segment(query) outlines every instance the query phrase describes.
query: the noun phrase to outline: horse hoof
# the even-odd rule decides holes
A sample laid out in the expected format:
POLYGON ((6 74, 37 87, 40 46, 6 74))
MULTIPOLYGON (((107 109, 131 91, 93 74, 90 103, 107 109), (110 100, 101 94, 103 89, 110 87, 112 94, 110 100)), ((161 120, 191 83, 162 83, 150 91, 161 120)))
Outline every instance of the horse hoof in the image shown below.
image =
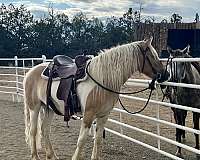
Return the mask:
POLYGON ((183 158, 184 158, 182 154, 178 152, 177 151, 175 155, 178 157, 183 158))
POLYGON ((53 157, 52 154, 48 156, 46 156, 46 160, 59 160, 60 158, 56 155, 54 153, 53 157))
POLYGON ((78 158, 72 157, 72 160, 84 160, 84 158, 82 156, 78 158))
POLYGON ((33 157, 32 156, 31 160, 39 160, 41 159, 37 156, 33 157))
POLYGON ((60 158, 56 155, 54 154, 53 160, 60 160, 60 158))
POLYGON ((60 158, 56 156, 55 156, 51 158, 47 158, 46 156, 46 160, 60 160, 60 158))

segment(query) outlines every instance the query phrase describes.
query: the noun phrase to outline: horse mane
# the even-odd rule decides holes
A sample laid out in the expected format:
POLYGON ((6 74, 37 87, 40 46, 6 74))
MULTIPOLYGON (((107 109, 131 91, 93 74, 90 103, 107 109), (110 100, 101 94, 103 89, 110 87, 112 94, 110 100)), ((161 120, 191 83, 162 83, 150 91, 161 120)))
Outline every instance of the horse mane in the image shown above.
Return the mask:
POLYGON ((110 88, 115 90, 119 90, 121 85, 125 83, 125 82, 131 75, 133 73, 139 69, 140 65, 139 60, 139 55, 137 55, 141 52, 138 46, 138 42, 134 42, 132 43, 126 44, 101 51, 100 50, 100 54, 92 59, 89 67, 89 71, 92 76, 100 83, 110 88))

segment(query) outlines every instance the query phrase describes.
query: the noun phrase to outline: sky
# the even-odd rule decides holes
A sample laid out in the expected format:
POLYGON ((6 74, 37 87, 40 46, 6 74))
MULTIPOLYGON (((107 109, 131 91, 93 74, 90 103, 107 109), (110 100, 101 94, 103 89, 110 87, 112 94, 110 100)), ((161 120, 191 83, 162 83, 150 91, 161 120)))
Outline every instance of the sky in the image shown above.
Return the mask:
POLYGON ((123 15, 129 8, 133 8, 134 11, 139 10, 140 3, 142 6, 142 10, 141 14, 143 18, 146 17, 153 17, 158 22, 163 19, 170 19, 170 17, 173 13, 177 13, 183 17, 183 22, 194 22, 196 12, 200 14, 200 0, 0 0, 0 3, 8 4, 12 3, 16 5, 24 4, 27 8, 29 10, 38 18, 43 17, 48 11, 48 7, 50 6, 54 8, 55 12, 60 13, 65 13, 71 18, 77 13, 82 12, 86 14, 88 18, 94 17, 98 17, 101 19, 105 19, 108 17, 114 16, 119 17, 123 15))

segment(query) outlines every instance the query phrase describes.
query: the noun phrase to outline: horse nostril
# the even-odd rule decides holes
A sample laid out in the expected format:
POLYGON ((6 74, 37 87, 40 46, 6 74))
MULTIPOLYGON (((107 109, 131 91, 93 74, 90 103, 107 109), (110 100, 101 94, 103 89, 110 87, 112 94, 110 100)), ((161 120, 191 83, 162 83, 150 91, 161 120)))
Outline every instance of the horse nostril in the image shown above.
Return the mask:
POLYGON ((158 73, 156 74, 156 78, 159 83, 162 82, 163 82, 169 79, 170 75, 171 74, 167 71, 164 72, 160 73, 158 73))
POLYGON ((162 75, 159 73, 157 73, 156 79, 161 79, 162 75))

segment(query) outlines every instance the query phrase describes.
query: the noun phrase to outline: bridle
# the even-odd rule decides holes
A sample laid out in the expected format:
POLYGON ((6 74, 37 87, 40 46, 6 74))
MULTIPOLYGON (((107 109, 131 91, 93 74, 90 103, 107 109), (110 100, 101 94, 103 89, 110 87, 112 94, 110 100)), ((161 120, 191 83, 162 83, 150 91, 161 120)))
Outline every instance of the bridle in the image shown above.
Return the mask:
MULTIPOLYGON (((91 78, 97 85, 106 90, 112 93, 119 94, 117 95, 122 94, 122 95, 127 94, 136 94, 144 91, 150 89, 150 91, 148 99, 146 102, 146 103, 143 108, 138 111, 134 112, 132 112, 126 109, 126 108, 122 103, 122 101, 118 97, 119 102, 123 109, 129 113, 130 114, 134 114, 142 112, 147 106, 151 97, 152 93, 155 88, 155 84, 156 80, 158 80, 159 79, 161 75, 159 74, 157 74, 155 78, 153 78, 151 82, 147 88, 137 91, 133 92, 124 92, 114 91, 113 89, 107 88, 107 87, 103 85, 92 77, 89 72, 88 70, 89 64, 90 66, 91 61, 89 61, 86 67, 86 72, 89 78, 91 78)), ((143 72, 146 61, 147 59, 149 62, 149 64, 151 64, 149 58, 148 60, 147 52, 149 48, 148 46, 144 51, 141 47, 142 46, 137 45, 142 53, 143 55, 143 59, 142 72, 143 72)), ((155 74, 155 69, 151 66, 152 68, 152 70, 155 74)))
MULTIPOLYGON (((141 74, 144 70, 145 63, 147 59, 149 61, 148 56, 147 56, 147 51, 150 50, 148 46, 147 47, 144 51, 143 48, 140 45, 137 45, 138 48, 138 47, 143 56, 143 65, 142 65, 141 74)), ((153 70, 152 64, 151 66, 153 70)), ((150 64, 151 64, 151 63, 150 64)))
MULTIPOLYGON (((142 54, 143 56, 143 62, 141 72, 142 74, 144 70, 144 67, 147 60, 151 66, 152 70, 154 74, 155 76, 156 74, 156 79, 160 79, 161 78, 161 74, 159 73, 157 73, 157 72, 152 65, 147 55, 147 53, 150 49, 148 45, 145 50, 139 45, 137 45, 137 46, 142 54)), ((166 71, 165 72, 166 74, 166 71)))

